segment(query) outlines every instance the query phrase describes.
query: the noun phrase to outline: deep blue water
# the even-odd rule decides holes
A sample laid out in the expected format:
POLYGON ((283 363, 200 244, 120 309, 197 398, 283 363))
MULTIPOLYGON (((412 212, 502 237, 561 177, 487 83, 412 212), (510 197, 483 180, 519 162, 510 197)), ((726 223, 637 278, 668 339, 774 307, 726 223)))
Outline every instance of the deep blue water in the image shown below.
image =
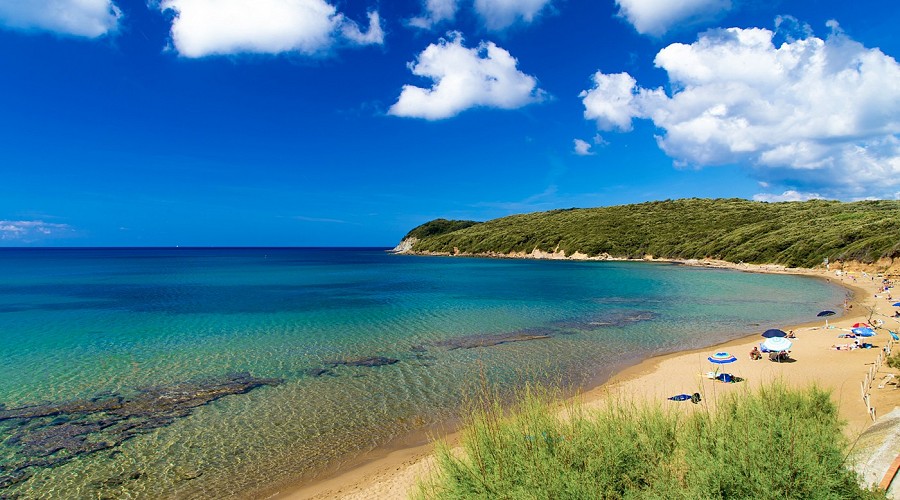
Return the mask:
MULTIPOLYGON (((707 346, 771 327, 811 320, 821 309, 838 307, 846 291, 816 279, 646 263, 512 260, 399 256, 377 249, 0 249, 0 402, 9 408, 114 395, 240 373, 282 379, 284 383, 224 397, 102 451, 69 457, 64 449, 48 456, 61 459, 52 466, 21 467, 35 454, 21 439, 60 424, 56 421, 0 420, 0 495, 20 495, 26 498, 83 497, 223 497, 249 494, 316 474, 411 433, 429 429, 453 417, 464 399, 484 381, 510 389, 532 380, 573 384, 597 382, 625 365, 655 354, 707 346), (378 357, 392 360, 382 366, 344 366, 331 362, 378 357), (24 474, 3 487, 3 474, 16 469, 24 474)), ((103 431, 87 435, 87 442, 103 440, 103 431)))

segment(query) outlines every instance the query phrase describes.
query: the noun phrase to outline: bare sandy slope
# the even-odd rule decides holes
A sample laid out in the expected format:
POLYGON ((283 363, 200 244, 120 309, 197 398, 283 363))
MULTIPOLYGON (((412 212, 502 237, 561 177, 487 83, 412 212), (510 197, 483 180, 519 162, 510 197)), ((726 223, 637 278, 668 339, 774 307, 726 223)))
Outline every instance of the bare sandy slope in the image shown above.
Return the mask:
MULTIPOLYGON (((609 398, 656 401, 678 410, 695 411, 714 404, 721 394, 744 391, 777 379, 799 386, 815 383, 832 391, 846 425, 845 433, 853 440, 873 424, 861 397, 861 382, 889 337, 886 328, 900 332, 900 322, 890 317, 894 310, 889 300, 877 290, 882 280, 855 274, 856 278, 839 278, 825 271, 787 270, 774 266, 728 266, 746 270, 768 272, 787 272, 822 276, 846 285, 856 292, 852 308, 838 321, 830 322, 831 328, 825 329, 823 321, 792 327, 796 336, 791 351, 794 362, 777 363, 764 359, 756 361, 749 360, 749 351, 763 339, 758 334, 709 348, 653 358, 621 372, 604 385, 587 391, 579 397, 588 407, 603 405, 609 398), (853 342, 836 336, 849 330, 851 324, 868 321, 874 307, 874 318, 884 320, 884 327, 877 336, 865 340, 875 343, 876 348, 839 351, 832 349, 832 345, 853 342), (727 384, 706 378, 704 374, 717 368, 706 359, 716 351, 726 351, 735 355, 738 361, 719 368, 744 379, 741 383, 727 384), (665 400, 670 395, 700 392, 704 400, 700 405, 665 400)), ((417 480, 435 467, 429 445, 395 451, 328 479, 275 494, 276 498, 303 499, 373 499, 406 498, 415 486, 417 480)), ((894 382, 879 390, 877 381, 870 394, 878 414, 887 414, 900 404, 900 392, 894 382)), ((884 367, 878 381, 893 370, 884 367)), ((452 434, 448 439, 451 443, 459 437, 452 434)))

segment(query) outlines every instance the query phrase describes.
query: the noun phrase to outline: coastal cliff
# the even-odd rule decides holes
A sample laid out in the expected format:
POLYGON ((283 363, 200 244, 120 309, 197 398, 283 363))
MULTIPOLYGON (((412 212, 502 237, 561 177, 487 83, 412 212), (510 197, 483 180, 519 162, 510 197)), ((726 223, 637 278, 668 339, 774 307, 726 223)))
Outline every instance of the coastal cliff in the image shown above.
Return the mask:
POLYGON ((769 264, 791 267, 825 267, 900 273, 900 201, 867 201, 847 203, 821 200, 802 202, 767 203, 736 199, 683 199, 599 208, 561 210, 515 215, 483 222, 438 219, 419 226, 408 233, 394 251, 400 253, 542 259, 723 261, 732 263, 769 264))

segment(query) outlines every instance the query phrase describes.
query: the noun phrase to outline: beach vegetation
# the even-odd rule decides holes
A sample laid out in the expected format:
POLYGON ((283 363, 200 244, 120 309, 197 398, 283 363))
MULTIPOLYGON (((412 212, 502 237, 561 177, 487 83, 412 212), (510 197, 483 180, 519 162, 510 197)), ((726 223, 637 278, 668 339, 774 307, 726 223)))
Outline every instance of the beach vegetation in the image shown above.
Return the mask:
POLYGON ((405 235, 403 239, 416 238, 421 239, 429 237, 437 236, 466 228, 480 223, 479 222, 466 220, 449 220, 440 218, 430 221, 415 228, 405 235))
POLYGON ((845 202, 821 200, 770 203, 736 199, 702 199, 693 198, 596 208, 558 210, 514 215, 484 222, 435 220, 413 229, 407 236, 417 236, 413 250, 444 253, 489 254, 529 253, 536 249, 547 252, 562 251, 568 256, 578 252, 591 256, 607 255, 616 258, 643 258, 648 255, 668 259, 717 259, 733 262, 781 264, 790 267, 814 267, 824 262, 851 261, 874 263, 880 259, 900 257, 900 201, 892 200, 845 202))
POLYGON ((847 467, 848 443, 843 436, 837 410, 827 391, 814 387, 795 389, 778 382, 752 391, 723 395, 713 410, 703 402, 687 412, 668 410, 661 405, 614 401, 599 409, 591 410, 572 402, 561 413, 548 392, 526 388, 517 407, 505 408, 487 398, 469 414, 460 449, 441 444, 436 449, 437 468, 433 474, 420 482, 415 497, 422 499, 531 498, 579 499, 584 498, 797 498, 836 498, 847 499, 886 498, 880 490, 861 488, 856 474, 847 467))
POLYGON ((888 367, 896 369, 900 369, 900 353, 892 355, 886 358, 886 363, 888 367))

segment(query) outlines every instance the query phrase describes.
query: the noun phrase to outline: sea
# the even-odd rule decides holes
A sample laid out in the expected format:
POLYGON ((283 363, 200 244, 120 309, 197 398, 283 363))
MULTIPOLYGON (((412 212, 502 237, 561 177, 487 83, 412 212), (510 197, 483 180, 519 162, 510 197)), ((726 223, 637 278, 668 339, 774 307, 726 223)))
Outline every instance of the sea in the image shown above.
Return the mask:
POLYGON ((621 369, 655 355, 710 346, 769 328, 813 321, 820 309, 839 309, 847 290, 819 279, 657 263, 524 260, 394 255, 381 248, 213 248, 0 249, 0 498, 260 498, 338 471, 384 450, 405 445, 450 430, 470 403, 485 390, 508 396, 528 384, 548 384, 575 390, 599 384, 621 369))

